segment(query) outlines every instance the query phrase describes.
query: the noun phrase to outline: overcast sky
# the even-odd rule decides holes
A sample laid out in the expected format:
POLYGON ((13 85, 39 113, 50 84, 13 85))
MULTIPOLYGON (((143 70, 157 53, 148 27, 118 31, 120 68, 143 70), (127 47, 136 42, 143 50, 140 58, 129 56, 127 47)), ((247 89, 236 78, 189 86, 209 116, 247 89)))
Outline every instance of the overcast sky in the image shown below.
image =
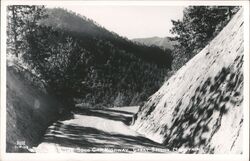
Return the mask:
POLYGON ((176 20, 181 19, 183 15, 182 12, 185 7, 177 6, 78 6, 70 5, 72 6, 66 5, 68 6, 46 6, 50 8, 53 7, 59 7, 67 9, 85 16, 95 21, 102 26, 109 30, 117 33, 122 36, 126 37, 130 39, 135 38, 140 38, 158 36, 160 37, 171 36, 169 31, 172 27, 171 19, 176 20))

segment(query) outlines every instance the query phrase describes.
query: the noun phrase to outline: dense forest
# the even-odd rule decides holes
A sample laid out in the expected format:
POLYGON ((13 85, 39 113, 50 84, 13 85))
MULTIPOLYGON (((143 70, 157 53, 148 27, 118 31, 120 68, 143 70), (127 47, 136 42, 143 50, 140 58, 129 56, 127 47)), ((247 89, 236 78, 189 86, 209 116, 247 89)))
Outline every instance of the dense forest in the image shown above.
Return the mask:
POLYGON ((7 32, 8 38, 7 43, 7 53, 13 55, 24 62, 44 83, 48 92, 60 99, 63 103, 69 107, 73 107, 73 104, 79 103, 83 103, 88 106, 102 107, 111 106, 137 105, 141 102, 144 101, 161 86, 171 66, 172 58, 170 50, 163 50, 155 46, 149 47, 142 45, 136 44, 129 40, 107 30, 91 20, 81 15, 59 8, 51 9, 47 9, 43 6, 8 6, 8 23, 7 32))

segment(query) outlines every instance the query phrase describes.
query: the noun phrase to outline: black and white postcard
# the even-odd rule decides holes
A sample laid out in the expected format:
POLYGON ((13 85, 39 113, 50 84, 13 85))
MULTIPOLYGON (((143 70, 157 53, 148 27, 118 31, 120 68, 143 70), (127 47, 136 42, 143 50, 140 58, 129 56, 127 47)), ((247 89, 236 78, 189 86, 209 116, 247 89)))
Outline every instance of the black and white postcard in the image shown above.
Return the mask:
POLYGON ((21 1, 3 0, 1 6, 1 159, 5 161, 20 160, 157 160, 221 160, 247 161, 249 156, 249 2, 245 1, 68 1, 21 1))

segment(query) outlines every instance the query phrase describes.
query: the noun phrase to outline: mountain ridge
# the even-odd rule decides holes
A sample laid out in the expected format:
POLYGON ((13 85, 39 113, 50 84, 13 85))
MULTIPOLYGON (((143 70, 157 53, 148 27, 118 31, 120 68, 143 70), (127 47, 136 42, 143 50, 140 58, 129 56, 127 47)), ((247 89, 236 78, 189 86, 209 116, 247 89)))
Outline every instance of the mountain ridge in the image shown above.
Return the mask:
POLYGON ((168 69, 170 66, 168 65, 172 63, 168 61, 168 60, 172 59, 170 51, 164 51, 157 46, 151 46, 140 44, 136 44, 132 41, 124 37, 120 36, 116 33, 106 29, 102 26, 91 19, 88 19, 87 17, 77 14, 74 12, 70 11, 60 8, 55 8, 51 9, 46 9, 46 12, 49 16, 41 21, 40 22, 40 26, 47 26, 51 27, 56 30, 61 30, 64 32, 69 32, 73 36, 80 38, 87 38, 100 39, 110 42, 115 45, 124 50, 128 50, 130 52, 134 55, 151 62, 158 64, 162 64, 167 65, 168 69), (154 54, 150 54, 151 50, 155 50, 154 54), (165 63, 161 60, 166 60, 165 63), (140 52, 144 52, 143 54, 140 52), (136 52, 132 51, 135 50, 136 52))

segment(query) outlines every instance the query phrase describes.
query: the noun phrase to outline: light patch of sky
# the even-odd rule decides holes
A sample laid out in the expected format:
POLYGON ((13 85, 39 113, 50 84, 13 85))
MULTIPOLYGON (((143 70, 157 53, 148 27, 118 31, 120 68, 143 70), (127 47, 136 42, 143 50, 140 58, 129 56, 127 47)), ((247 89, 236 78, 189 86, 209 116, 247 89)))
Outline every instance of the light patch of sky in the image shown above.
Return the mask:
POLYGON ((170 29, 172 28, 172 24, 171 20, 175 20, 183 18, 183 12, 184 6, 77 6, 73 5, 61 6, 46 6, 49 8, 57 7, 64 8, 85 16, 93 20, 103 27, 120 35, 126 37, 130 39, 137 38, 153 37, 156 36, 161 37, 172 36, 170 29))

